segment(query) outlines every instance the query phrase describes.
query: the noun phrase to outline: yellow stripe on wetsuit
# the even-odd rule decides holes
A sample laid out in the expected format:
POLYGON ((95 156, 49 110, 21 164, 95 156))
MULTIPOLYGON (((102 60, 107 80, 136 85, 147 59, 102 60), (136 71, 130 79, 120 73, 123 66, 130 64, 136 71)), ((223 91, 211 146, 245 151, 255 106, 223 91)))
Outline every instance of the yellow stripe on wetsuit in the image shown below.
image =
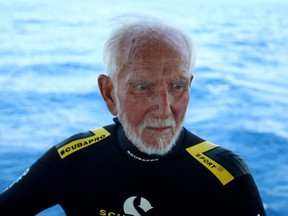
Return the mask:
POLYGON ((77 139, 71 142, 70 142, 63 146, 58 149, 57 149, 59 156, 63 159, 73 153, 77 151, 87 147, 96 143, 104 139, 109 136, 110 136, 110 134, 106 129, 102 128, 97 128, 99 129, 91 130, 91 131, 94 135, 88 137, 77 139))
POLYGON ((192 156, 199 162, 204 166, 217 177, 222 184, 225 185, 234 179, 233 175, 227 170, 218 163, 209 157, 204 154, 204 153, 217 147, 215 144, 205 141, 190 147, 186 149, 190 154, 192 156))

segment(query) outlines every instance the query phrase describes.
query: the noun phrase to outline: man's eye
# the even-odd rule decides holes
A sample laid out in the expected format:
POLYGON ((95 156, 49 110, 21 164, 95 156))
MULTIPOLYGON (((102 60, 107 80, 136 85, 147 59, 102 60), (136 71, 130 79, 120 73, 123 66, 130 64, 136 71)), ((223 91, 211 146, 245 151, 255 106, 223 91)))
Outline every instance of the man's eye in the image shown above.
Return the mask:
POLYGON ((180 82, 177 82, 173 83, 171 87, 173 88, 171 89, 176 89, 176 90, 184 88, 185 85, 184 82, 178 81, 180 82))
POLYGON ((145 90, 149 88, 149 84, 146 82, 140 82, 142 83, 138 83, 136 87, 137 87, 137 89, 141 90, 145 90))

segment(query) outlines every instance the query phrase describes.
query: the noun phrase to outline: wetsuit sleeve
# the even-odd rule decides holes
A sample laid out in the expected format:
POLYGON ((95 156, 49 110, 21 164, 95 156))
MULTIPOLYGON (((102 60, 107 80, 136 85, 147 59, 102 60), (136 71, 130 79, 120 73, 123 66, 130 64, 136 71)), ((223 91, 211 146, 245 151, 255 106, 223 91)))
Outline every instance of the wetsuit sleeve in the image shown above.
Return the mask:
POLYGON ((59 181, 61 171, 53 168, 45 163, 42 158, 48 158, 52 156, 56 150, 52 149, 36 162, 28 169, 24 173, 18 180, 3 192, 0 195, 0 216, 27 215, 34 215, 40 212, 45 209, 50 207, 56 204, 57 202, 55 195, 57 192, 57 181, 59 181))
MULTIPOLYGON (((223 188, 223 193, 224 201, 222 206, 226 206, 227 214, 222 215, 231 215, 240 216, 244 215, 251 216, 264 216, 266 215, 260 195, 257 186, 251 173, 247 165, 243 159, 235 153, 224 148, 219 147, 213 149, 206 153, 206 157, 213 159, 221 164, 221 168, 226 169, 230 173, 231 177, 231 182, 230 179, 226 185, 222 180, 223 188)), ((222 178, 218 176, 220 179, 222 178)))
POLYGON ((242 215, 253 216, 266 216, 262 201, 256 185, 253 178, 251 174, 246 174, 236 179, 225 186, 224 194, 225 198, 220 206, 222 206, 224 215, 233 215, 238 216, 242 215))
MULTIPOLYGON (((257 186, 244 160, 239 156, 233 152, 207 141, 203 141, 195 145, 190 146, 186 149, 190 156, 196 160, 197 167, 201 172, 211 183, 211 185, 215 185, 217 189, 214 195, 211 191, 207 194, 211 201, 209 207, 213 206, 216 212, 221 212, 221 216, 231 215, 236 216, 264 216, 266 215, 258 190, 257 186)), ((189 140, 195 139, 192 134, 187 134, 191 137, 189 140)))

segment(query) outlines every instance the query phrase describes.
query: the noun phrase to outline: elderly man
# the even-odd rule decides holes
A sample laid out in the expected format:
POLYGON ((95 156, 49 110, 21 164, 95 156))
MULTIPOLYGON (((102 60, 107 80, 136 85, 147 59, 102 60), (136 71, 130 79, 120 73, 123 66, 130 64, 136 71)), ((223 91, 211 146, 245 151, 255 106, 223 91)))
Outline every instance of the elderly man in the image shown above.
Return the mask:
POLYGON ((123 25, 114 31, 106 44, 104 57, 108 74, 99 76, 98 82, 101 93, 109 111, 115 116, 115 123, 104 127, 75 135, 54 146, 27 170, 20 179, 0 195, 0 215, 33 215, 58 203, 67 215, 134 216, 155 215, 159 216, 180 215, 190 216, 195 215, 219 215, 264 216, 265 212, 254 180, 242 159, 230 151, 194 135, 182 126, 190 95, 189 91, 193 77, 191 70, 193 65, 194 51, 189 40, 181 31, 153 19, 136 19, 123 25))

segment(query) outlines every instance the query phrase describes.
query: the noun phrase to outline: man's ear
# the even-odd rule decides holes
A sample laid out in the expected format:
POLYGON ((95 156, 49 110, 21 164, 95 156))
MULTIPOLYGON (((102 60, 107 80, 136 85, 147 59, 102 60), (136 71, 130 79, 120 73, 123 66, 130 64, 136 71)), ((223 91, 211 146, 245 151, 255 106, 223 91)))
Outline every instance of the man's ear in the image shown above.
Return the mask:
POLYGON ((98 78, 98 85, 102 96, 105 102, 107 107, 111 113, 112 115, 116 116, 117 114, 117 109, 116 102, 114 96, 114 88, 111 78, 103 74, 100 74, 98 78))
POLYGON ((192 74, 190 78, 190 85, 189 86, 191 87, 194 76, 194 74, 192 74))

